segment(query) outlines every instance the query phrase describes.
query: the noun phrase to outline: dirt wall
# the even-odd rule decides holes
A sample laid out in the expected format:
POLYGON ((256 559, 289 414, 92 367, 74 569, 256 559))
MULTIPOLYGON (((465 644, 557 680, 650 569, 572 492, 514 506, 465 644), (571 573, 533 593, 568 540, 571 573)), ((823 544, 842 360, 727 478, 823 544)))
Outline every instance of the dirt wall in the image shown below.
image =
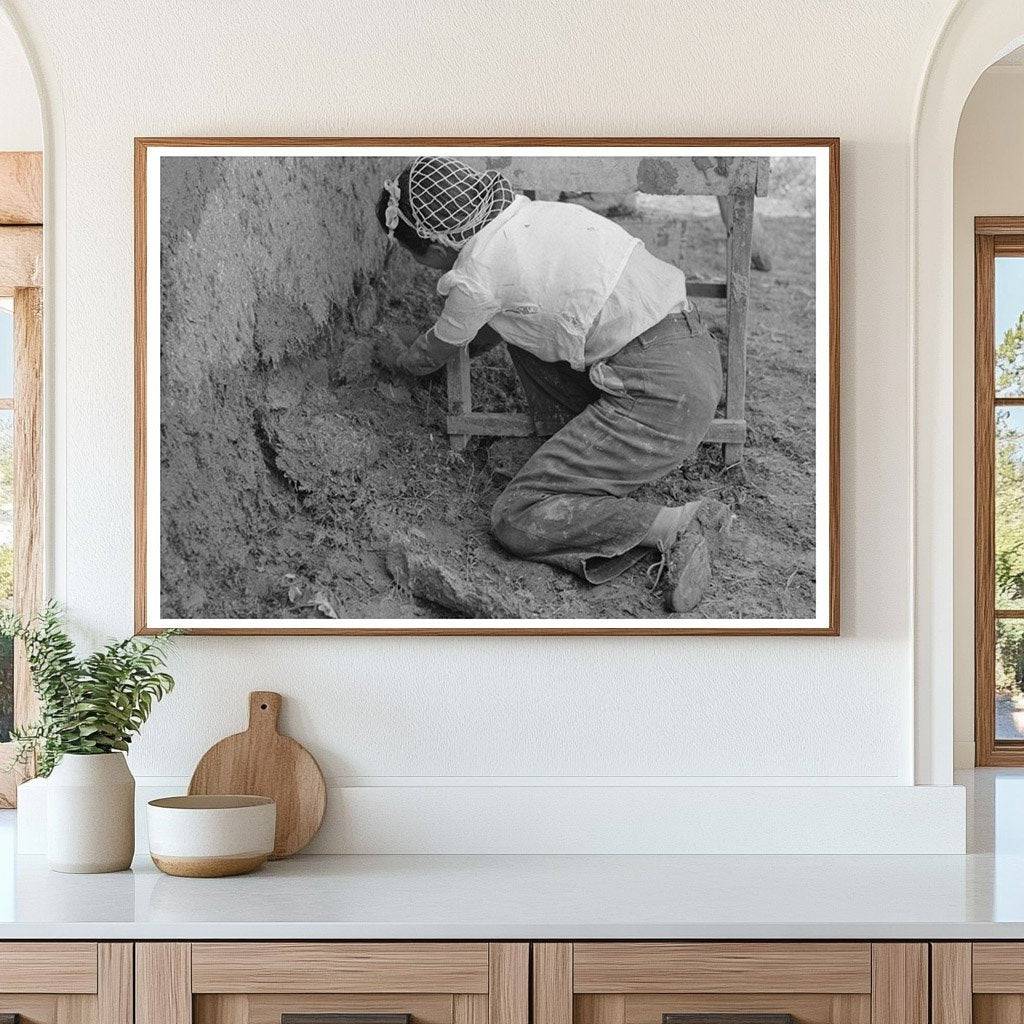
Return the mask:
POLYGON ((282 485, 268 452, 262 413, 268 405, 268 391, 294 360, 337 344, 347 324, 364 326, 376 320, 386 248, 372 209, 384 175, 395 173, 402 161, 380 158, 353 159, 176 157, 163 159, 161 175, 161 538, 163 613, 172 617, 243 617, 262 605, 260 561, 268 542, 281 527, 282 485))

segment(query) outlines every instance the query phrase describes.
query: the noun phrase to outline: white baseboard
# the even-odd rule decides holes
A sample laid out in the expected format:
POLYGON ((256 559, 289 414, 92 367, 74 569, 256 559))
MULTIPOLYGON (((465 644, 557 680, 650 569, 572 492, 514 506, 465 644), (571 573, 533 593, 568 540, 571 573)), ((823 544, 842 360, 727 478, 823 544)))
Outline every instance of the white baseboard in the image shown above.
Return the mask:
MULTIPOLYGON (((544 779, 543 785, 474 785, 331 786, 325 823, 308 853, 331 854, 964 854, 966 847, 966 805, 963 787, 885 786, 607 786, 561 786, 544 779)), ((35 780, 19 789, 18 854, 45 853, 45 780, 35 780)), ((146 850, 145 805, 147 800, 184 791, 187 780, 140 779, 137 791, 138 851, 146 850)))

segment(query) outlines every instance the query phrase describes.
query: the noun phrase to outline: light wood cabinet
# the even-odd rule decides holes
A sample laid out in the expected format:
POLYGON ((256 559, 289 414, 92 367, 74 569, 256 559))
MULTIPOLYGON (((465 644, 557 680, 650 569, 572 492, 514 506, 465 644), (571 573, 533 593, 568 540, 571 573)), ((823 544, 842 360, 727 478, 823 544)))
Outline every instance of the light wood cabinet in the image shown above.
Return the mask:
MULTIPOLYGON (((928 947, 922 943, 742 943, 609 942, 605 943, 538 943, 533 946, 533 1024, 671 1024, 671 1015, 735 1014, 737 1024, 754 1024, 761 1015, 791 1015, 797 1024, 928 1024, 928 947)), ((766 1024, 781 1024, 778 1017, 764 1019, 766 1024)))
POLYGON ((0 1017, 10 1016, 20 1020, 21 1024, 133 1024, 133 947, 130 943, 60 942, 0 942, 0 1017))
POLYGON ((1019 1024, 1024 1018, 1024 942, 978 942, 974 943, 933 943, 931 947, 932 957, 932 986, 931 991, 933 1024, 1019 1024))
MULTIPOLYGON (((456 942, 340 943, 297 942, 267 943, 212 942, 208 943, 139 943, 136 948, 136 1024, 281 1024, 283 1017, 314 1017, 330 1014, 409 1016, 410 1024, 529 1024, 529 944, 521 943, 456 942)), ((394 1024, 381 1017, 377 1024, 394 1024)))

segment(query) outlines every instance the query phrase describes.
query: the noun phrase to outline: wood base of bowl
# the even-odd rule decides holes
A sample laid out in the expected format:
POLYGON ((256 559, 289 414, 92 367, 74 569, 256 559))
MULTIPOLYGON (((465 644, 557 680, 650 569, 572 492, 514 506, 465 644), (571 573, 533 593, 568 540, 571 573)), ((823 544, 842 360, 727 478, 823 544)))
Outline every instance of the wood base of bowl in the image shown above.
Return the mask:
POLYGON ((151 855, 154 863, 162 872, 173 876, 195 878, 210 878, 234 876, 249 873, 261 867, 268 860, 268 853, 219 857, 175 857, 151 855))

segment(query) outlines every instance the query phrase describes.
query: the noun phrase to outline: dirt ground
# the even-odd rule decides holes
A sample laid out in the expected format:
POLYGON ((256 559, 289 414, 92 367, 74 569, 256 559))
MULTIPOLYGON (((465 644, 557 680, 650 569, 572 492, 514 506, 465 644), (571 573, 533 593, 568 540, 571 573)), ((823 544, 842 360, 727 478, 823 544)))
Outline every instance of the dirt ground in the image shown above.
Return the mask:
MULTIPOLYGON (((645 561, 618 579, 596 588, 562 572, 506 556, 488 534, 488 514, 495 497, 528 455, 534 442, 479 439, 462 455, 451 452, 444 430, 445 392, 443 373, 419 382, 393 378, 371 364, 372 345, 380 333, 430 325, 439 307, 432 274, 411 269, 408 256, 398 252, 371 317, 337 317, 331 329, 301 357, 276 366, 256 415, 256 429, 269 477, 262 498, 262 530, 232 581, 232 598, 221 603, 221 613, 274 618, 312 617, 381 618, 426 617, 675 618, 649 584, 645 561)), ((814 226, 812 218, 791 216, 765 222, 775 255, 773 271, 753 274, 748 357, 748 444, 744 474, 723 470, 721 446, 704 445, 696 460, 638 496, 666 504, 679 504, 707 494, 725 502, 738 514, 739 526, 714 562, 714 587, 690 618, 807 618, 814 613, 814 226)), ((683 266, 692 280, 724 277, 724 231, 717 217, 682 221, 648 212, 620 221, 659 256, 683 266)), ((506 354, 496 349, 474 364, 475 408, 492 411, 526 408, 506 354)), ((721 341, 724 304, 703 300, 701 310, 721 341)))

